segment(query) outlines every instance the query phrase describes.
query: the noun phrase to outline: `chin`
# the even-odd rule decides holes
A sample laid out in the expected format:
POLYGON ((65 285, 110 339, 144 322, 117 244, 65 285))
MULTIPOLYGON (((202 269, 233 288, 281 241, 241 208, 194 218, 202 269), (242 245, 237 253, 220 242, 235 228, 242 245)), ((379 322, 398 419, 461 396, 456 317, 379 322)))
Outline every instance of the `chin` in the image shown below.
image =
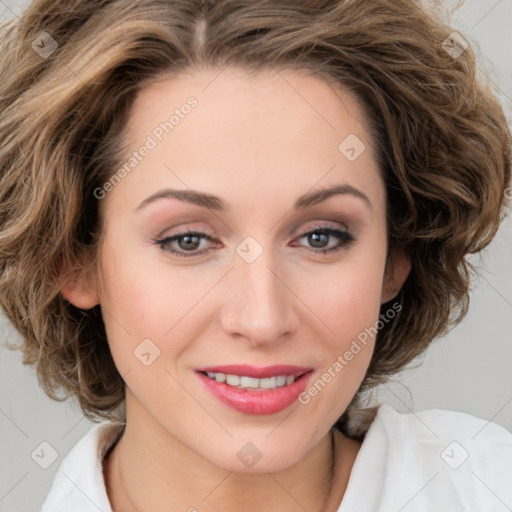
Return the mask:
POLYGON ((197 452, 202 456, 217 466, 233 472, 250 474, 282 471, 296 463, 303 458, 314 445, 310 439, 299 439, 291 437, 288 432, 283 429, 281 436, 277 436, 275 432, 268 434, 273 431, 265 428, 265 432, 252 436, 242 429, 240 435, 226 442, 222 442, 217 439, 211 441, 218 446, 218 450, 206 450, 197 452), (275 435, 274 439, 270 438, 275 435))

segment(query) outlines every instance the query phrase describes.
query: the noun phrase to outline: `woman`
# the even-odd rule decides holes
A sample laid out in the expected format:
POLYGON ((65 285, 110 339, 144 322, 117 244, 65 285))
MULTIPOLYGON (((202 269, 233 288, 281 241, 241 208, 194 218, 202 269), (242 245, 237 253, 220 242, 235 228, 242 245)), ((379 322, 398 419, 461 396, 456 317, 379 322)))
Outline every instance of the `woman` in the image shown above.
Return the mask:
POLYGON ((476 80, 473 52, 438 19, 411 0, 271 1, 69 1, 36 0, 19 21, 4 28, 0 166, 2 221, 0 295, 4 312, 23 336, 25 363, 34 364, 44 390, 55 399, 60 389, 76 397, 87 417, 102 420, 70 452, 61 465, 41 511, 258 510, 290 511, 421 510, 494 510, 511 503, 512 435, 500 426, 466 414, 435 410, 405 416, 386 406, 363 408, 364 394, 405 366, 464 316, 467 310, 469 279, 467 255, 482 250, 497 232, 510 179, 511 139, 497 98, 476 80))

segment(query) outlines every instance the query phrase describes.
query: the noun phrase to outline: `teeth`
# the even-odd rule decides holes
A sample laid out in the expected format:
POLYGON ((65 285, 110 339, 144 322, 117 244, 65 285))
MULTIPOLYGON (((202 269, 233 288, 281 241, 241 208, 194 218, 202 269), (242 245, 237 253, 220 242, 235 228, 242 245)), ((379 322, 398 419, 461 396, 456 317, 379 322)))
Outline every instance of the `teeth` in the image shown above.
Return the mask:
POLYGON ((240 376, 234 375, 225 375, 225 379, 226 383, 227 384, 231 386, 240 386, 240 376))
POLYGON ((247 377, 243 375, 240 379, 240 386, 246 388, 258 388, 260 384, 260 380, 256 378, 247 377))
POLYGON ((268 389, 277 388, 276 377, 272 377, 270 378, 266 378, 260 379, 259 387, 263 389, 268 389))
POLYGON ((246 376, 231 375, 222 373, 212 372, 207 372, 207 376, 211 379, 221 383, 225 383, 231 386, 236 387, 250 389, 272 389, 292 384, 295 380, 294 375, 286 376, 275 376, 268 378, 264 378, 260 379, 246 376))

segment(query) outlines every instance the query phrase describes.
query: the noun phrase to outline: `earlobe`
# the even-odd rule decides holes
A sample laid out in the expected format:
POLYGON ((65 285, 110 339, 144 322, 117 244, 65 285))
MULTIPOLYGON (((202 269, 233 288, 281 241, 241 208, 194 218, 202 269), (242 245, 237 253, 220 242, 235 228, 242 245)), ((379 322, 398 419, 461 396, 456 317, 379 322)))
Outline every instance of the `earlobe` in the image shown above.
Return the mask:
POLYGON ((409 274, 411 269, 411 263, 401 248, 396 248, 393 251, 385 272, 381 297, 381 304, 390 301, 398 294, 409 274))
POLYGON ((90 309, 100 303, 99 302, 98 294, 95 277, 88 275, 73 275, 66 278, 62 287, 61 288, 61 295, 69 302, 79 309, 90 309))

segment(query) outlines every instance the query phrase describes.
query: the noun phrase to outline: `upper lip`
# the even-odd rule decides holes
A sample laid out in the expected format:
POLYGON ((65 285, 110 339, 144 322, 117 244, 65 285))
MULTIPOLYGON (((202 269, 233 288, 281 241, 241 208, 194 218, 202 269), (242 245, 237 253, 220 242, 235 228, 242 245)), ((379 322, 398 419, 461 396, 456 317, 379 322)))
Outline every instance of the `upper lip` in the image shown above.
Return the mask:
POLYGON ((293 376, 297 377, 314 369, 311 367, 302 367, 291 365, 274 365, 263 367, 258 367, 250 365, 242 364, 240 365, 220 365, 197 368, 196 371, 201 372, 206 372, 221 373, 231 375, 245 376, 255 378, 267 378, 275 376, 293 376))

